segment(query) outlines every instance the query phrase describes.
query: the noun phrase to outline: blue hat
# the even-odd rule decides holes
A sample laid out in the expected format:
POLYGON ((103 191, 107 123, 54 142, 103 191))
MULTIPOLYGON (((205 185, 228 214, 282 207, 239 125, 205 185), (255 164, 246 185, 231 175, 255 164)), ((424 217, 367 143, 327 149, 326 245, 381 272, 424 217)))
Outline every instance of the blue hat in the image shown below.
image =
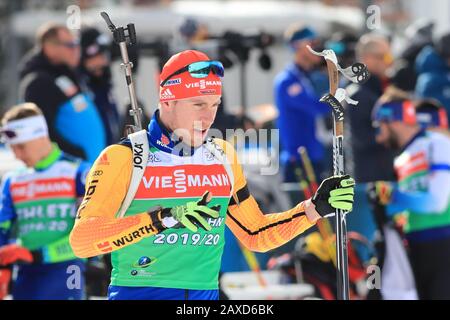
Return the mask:
POLYGON ((286 40, 288 44, 292 46, 296 41, 311 40, 317 38, 317 35, 314 30, 308 27, 302 26, 303 27, 298 27, 294 29, 287 35, 286 40))
POLYGON ((196 20, 192 18, 187 18, 187 19, 183 21, 183 22, 179 27, 179 31, 181 35, 187 38, 189 38, 195 35, 195 34, 199 28, 199 22, 196 20))
POLYGON ((385 122, 401 121, 408 124, 417 124, 415 108, 411 100, 404 100, 402 101, 394 101, 386 103, 381 103, 376 105, 373 110, 372 115, 372 120, 374 123, 385 122))

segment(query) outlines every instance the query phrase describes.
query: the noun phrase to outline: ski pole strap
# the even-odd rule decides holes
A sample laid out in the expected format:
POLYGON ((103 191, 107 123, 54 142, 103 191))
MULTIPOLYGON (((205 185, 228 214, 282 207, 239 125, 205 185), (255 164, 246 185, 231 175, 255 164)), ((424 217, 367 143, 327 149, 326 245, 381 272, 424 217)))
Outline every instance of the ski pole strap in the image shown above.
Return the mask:
POLYGON ((238 204, 247 199, 250 197, 250 193, 247 184, 245 186, 236 192, 235 197, 231 197, 230 199, 229 206, 238 204), (237 198, 237 202, 236 200, 235 198, 237 198))
POLYGON ((225 154, 225 151, 215 142, 213 137, 211 137, 206 140, 204 145, 209 152, 223 165, 225 169, 230 180, 231 186, 230 194, 233 198, 234 196, 234 176, 231 164, 225 154))
POLYGON ((129 207, 136 193, 145 171, 149 154, 149 145, 146 130, 143 130, 133 133, 128 136, 131 143, 131 147, 133 155, 133 165, 131 178, 129 187, 126 195, 123 201, 120 209, 117 215, 120 218, 124 217, 125 213, 129 207))
POLYGON ((337 64, 338 71, 339 70, 344 76, 344 77, 351 81, 351 82, 361 84, 367 81, 370 75, 367 69, 366 65, 358 62, 351 65, 351 66, 344 69, 339 66, 341 65, 337 64))
POLYGON ((337 121, 343 121, 344 119, 344 108, 340 102, 331 94, 330 93, 323 96, 319 101, 324 102, 328 104, 332 109, 332 110, 336 117, 337 121))
MULTIPOLYGON (((362 84, 369 79, 370 75, 365 64, 357 62, 346 68, 342 68, 338 63, 336 55, 333 50, 323 50, 322 52, 318 52, 314 50, 309 46, 307 46, 308 50, 313 54, 318 56, 322 56, 327 62, 328 69, 330 65, 328 61, 335 66, 336 70, 342 73, 345 78, 354 83, 362 84)), ((330 71, 328 75, 331 75, 330 71)))

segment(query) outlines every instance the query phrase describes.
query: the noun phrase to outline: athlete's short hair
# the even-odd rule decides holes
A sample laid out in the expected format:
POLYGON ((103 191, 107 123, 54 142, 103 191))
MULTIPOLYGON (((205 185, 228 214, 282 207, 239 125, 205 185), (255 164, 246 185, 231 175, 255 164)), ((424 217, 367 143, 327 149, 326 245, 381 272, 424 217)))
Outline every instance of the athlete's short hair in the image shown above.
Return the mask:
POLYGON ((41 110, 35 103, 27 102, 28 103, 23 103, 12 107, 7 111, 6 111, 1 120, 1 125, 6 125, 6 123, 10 122, 10 121, 22 119, 38 115, 42 115, 43 114, 41 110))

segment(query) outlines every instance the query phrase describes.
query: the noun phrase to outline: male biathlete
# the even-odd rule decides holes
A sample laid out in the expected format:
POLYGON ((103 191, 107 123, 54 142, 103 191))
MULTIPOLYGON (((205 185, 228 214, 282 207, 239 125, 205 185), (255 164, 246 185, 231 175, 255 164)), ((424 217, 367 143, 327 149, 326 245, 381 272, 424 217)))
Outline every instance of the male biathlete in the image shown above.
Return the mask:
POLYGON ((23 161, 27 168, 20 169, 7 173, 2 179, 0 199, 0 299, 6 295, 9 281, 11 277, 11 265, 17 265, 18 271, 11 291, 13 299, 40 300, 49 300, 82 299, 84 295, 84 262, 75 256, 69 243, 69 234, 73 226, 78 205, 85 192, 85 179, 89 168, 88 164, 61 151, 58 146, 50 140, 46 121, 40 109, 33 103, 26 103, 13 107, 5 113, 1 122, 0 135, 2 139, 12 150, 17 159, 23 161))
POLYGON ((263 214, 247 188, 247 183, 232 146, 222 139, 207 139, 207 133, 214 121, 221 97, 223 66, 199 51, 187 50, 172 56, 163 68, 160 77, 160 104, 146 130, 130 135, 129 139, 105 149, 96 160, 87 180, 86 195, 79 209, 77 220, 71 234, 71 244, 77 256, 86 257, 112 252, 112 273, 108 299, 218 299, 218 276, 224 244, 225 223, 243 244, 253 251, 266 251, 280 246, 311 227, 320 218, 338 209, 352 210, 354 181, 348 176, 334 177, 324 180, 314 197, 300 203, 286 212, 263 214))

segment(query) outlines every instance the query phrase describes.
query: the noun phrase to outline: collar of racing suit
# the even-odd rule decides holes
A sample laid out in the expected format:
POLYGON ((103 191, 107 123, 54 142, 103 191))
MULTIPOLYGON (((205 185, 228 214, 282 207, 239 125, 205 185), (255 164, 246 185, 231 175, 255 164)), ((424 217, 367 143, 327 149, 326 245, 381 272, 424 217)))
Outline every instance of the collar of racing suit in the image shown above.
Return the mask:
POLYGON ((36 163, 34 167, 36 171, 44 170, 46 169, 56 162, 60 157, 62 152, 56 143, 52 143, 52 148, 50 152, 47 156, 36 163))
POLYGON ((424 129, 420 129, 404 146, 400 149, 400 153, 399 154, 405 151, 416 139, 425 135, 426 134, 426 130, 424 129))
POLYGON ((159 110, 156 110, 148 126, 148 134, 149 140, 152 146, 164 152, 175 154, 179 156, 192 156, 197 148, 192 147, 187 145, 183 143, 181 139, 171 131, 161 122, 159 114, 159 110))

